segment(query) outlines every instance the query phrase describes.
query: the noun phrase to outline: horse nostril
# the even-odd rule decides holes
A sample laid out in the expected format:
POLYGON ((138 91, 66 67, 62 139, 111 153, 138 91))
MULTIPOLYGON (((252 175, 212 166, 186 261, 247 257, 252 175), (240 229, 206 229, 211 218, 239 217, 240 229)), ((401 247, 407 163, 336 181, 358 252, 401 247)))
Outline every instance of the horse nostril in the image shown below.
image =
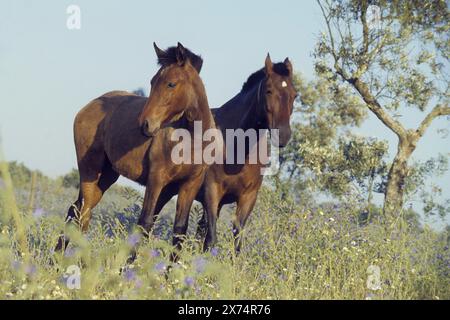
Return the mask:
POLYGON ((142 125, 142 133, 146 136, 150 137, 151 135, 149 128, 149 124, 148 120, 144 120, 143 124, 142 125))

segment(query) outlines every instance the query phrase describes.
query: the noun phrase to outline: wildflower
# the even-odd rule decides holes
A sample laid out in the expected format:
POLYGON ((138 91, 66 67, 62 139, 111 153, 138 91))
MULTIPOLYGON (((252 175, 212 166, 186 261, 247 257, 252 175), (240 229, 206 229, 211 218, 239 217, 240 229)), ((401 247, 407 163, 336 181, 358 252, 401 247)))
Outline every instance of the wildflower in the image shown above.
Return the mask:
POLYGON ((21 262, 17 260, 14 260, 11 264, 12 268, 16 271, 18 271, 21 267, 21 262))
POLYGON ((195 269, 197 273, 201 273, 205 271, 207 260, 202 257, 198 257, 194 259, 194 263, 195 269))
POLYGON ((26 265, 25 268, 25 273, 32 276, 33 275, 37 272, 37 267, 35 265, 31 264, 32 265, 26 265))
POLYGON ((215 247, 211 249, 211 255, 214 257, 218 256, 219 252, 219 249, 216 247, 215 247))
POLYGON ((70 247, 66 249, 64 253, 64 256, 68 258, 69 257, 73 257, 75 255, 76 251, 74 248, 70 247))
POLYGON ((141 234, 137 233, 132 233, 128 238, 128 243, 131 247, 135 247, 139 242, 141 238, 141 234))
POLYGON ((133 270, 129 269, 126 269, 123 275, 126 280, 128 281, 132 281, 136 278, 136 274, 133 270))
POLYGON ((135 288, 137 289, 141 288, 143 284, 142 280, 138 279, 136 279, 135 284, 135 288))
POLYGON ((189 287, 192 287, 193 286, 195 281, 193 277, 189 276, 187 276, 184 280, 185 285, 189 287))
POLYGON ((155 267, 154 267, 157 272, 161 273, 165 271, 166 269, 166 264, 164 262, 160 262, 156 264, 155 267))
POLYGON ((160 256, 160 252, 158 250, 154 249, 153 248, 150 252, 150 256, 153 258, 156 258, 160 256))
POLYGON ((43 217, 43 216, 45 213, 43 209, 41 208, 36 208, 32 214, 35 219, 39 219, 39 218, 43 217))

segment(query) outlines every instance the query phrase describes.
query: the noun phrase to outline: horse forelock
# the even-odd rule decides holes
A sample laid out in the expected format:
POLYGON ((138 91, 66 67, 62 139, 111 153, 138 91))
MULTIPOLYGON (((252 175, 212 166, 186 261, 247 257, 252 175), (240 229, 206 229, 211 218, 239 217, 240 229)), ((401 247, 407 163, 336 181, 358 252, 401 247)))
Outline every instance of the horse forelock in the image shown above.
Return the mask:
MULTIPOLYGON (((177 54, 177 48, 178 47, 174 46, 168 48, 163 56, 158 57, 158 64, 162 67, 164 68, 170 66, 170 65, 178 63, 177 54)), ((190 61, 190 62, 197 70, 199 74, 203 64, 203 60, 200 55, 198 55, 194 53, 190 50, 186 48, 185 49, 185 58, 190 61)))
MULTIPOLYGON (((265 78, 265 72, 264 68, 261 68, 261 69, 255 72, 249 76, 247 80, 243 85, 241 91, 242 92, 247 92, 262 80, 265 78)), ((290 72, 287 66, 282 62, 278 63, 273 64, 273 71, 277 74, 281 76, 290 76, 290 72)))

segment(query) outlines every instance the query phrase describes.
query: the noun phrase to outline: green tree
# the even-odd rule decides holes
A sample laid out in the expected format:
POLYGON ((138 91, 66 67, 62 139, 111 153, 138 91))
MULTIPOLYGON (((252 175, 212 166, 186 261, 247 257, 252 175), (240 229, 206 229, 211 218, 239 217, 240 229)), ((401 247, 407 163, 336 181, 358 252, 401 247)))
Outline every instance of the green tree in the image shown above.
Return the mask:
POLYGON ((294 116, 293 133, 292 140, 281 152, 281 165, 287 181, 287 189, 295 190, 303 200, 312 198, 314 192, 323 192, 334 197, 341 198, 345 197, 364 201, 367 211, 372 207, 372 194, 382 189, 383 178, 386 174, 386 165, 384 160, 387 150, 386 142, 359 136, 352 133, 350 129, 360 126, 366 117, 367 113, 360 99, 349 92, 349 88, 329 79, 319 77, 312 81, 307 81, 298 75, 294 81, 299 94, 299 99, 294 116))
POLYGON ((22 163, 17 162, 13 161, 8 163, 9 170, 12 180, 12 182, 15 188, 27 188, 30 186, 33 174, 34 172, 37 179, 41 181, 48 181, 48 178, 42 174, 39 170, 31 170, 22 163))
POLYGON ((340 1, 318 0, 326 27, 319 40, 315 52, 317 73, 345 84, 360 96, 365 108, 374 114, 386 128, 392 131, 398 138, 397 152, 390 167, 385 187, 384 215, 390 217, 398 215, 403 206, 405 181, 408 176, 410 169, 408 162, 419 141, 435 118, 450 114, 448 65, 450 53, 449 30, 449 13, 446 1, 440 0, 409 1, 367 0, 358 1, 354 0, 340 1), (407 112, 412 108, 426 113, 417 128, 408 129, 398 119, 399 112, 407 112))
POLYGON ((73 168, 69 173, 65 174, 62 178, 62 183, 63 187, 68 188, 70 187, 78 189, 79 187, 80 180, 79 175, 79 173, 77 169, 73 168))

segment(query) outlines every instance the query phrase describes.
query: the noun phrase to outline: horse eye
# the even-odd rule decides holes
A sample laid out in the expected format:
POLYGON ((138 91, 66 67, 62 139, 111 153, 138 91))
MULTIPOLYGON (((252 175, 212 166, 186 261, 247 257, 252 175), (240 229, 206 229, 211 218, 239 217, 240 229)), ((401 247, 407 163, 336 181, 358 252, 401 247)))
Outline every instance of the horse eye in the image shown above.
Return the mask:
POLYGON ((273 93, 272 92, 271 90, 267 90, 267 92, 265 92, 269 95, 273 93))
POLYGON ((169 88, 175 88, 176 86, 176 84, 172 82, 169 82, 168 85, 169 88))

